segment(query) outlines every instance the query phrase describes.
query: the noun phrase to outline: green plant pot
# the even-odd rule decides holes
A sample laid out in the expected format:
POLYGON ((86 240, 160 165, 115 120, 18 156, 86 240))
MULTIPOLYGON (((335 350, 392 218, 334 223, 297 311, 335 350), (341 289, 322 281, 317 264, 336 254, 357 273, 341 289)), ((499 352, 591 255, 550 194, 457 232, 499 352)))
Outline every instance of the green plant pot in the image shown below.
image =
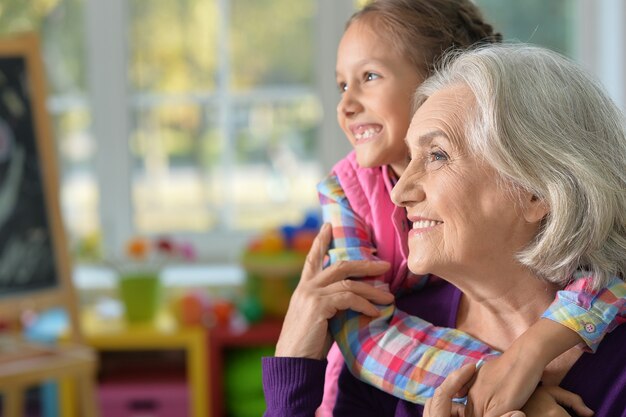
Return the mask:
POLYGON ((160 306, 161 298, 161 288, 160 284, 159 273, 154 271, 138 271, 121 274, 119 278, 119 289, 120 297, 125 309, 125 317, 128 322, 149 322, 154 319, 160 306))

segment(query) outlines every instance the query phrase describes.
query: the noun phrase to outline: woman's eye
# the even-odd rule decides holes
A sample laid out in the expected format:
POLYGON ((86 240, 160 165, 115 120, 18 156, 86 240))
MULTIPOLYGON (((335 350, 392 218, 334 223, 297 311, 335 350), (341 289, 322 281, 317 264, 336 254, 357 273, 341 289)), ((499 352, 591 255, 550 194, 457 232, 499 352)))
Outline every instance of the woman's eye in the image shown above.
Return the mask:
POLYGON ((374 80, 379 78, 381 77, 377 74, 372 72, 368 72, 365 77, 366 81, 369 81, 374 80))
POLYGON ((347 83, 340 82, 342 83, 338 83, 337 87, 340 93, 347 91, 347 83))
POLYGON ((445 152, 441 151, 430 151, 428 155, 428 161, 431 162, 441 162, 446 161, 448 160, 448 156, 445 152))

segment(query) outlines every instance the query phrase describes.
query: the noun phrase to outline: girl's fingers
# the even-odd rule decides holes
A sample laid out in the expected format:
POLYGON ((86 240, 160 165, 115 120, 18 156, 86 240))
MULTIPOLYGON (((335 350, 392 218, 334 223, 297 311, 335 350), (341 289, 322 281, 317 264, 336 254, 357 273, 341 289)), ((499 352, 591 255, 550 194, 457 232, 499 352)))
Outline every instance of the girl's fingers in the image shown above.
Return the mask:
POLYGON ((461 404, 453 403, 449 403, 447 407, 432 406, 433 397, 426 402, 425 409, 423 416, 426 417, 464 417, 464 413, 465 407, 461 404))
POLYGON ((324 270, 316 279, 318 279, 321 286, 325 286, 337 282, 344 280, 347 278, 354 277, 380 276, 388 270, 391 265, 387 262, 383 261, 363 260, 357 261, 338 261, 324 270))
POLYGON ((351 309, 374 318, 380 313, 374 304, 384 305, 392 303, 394 299, 394 295, 384 289, 377 288, 367 283, 351 280, 343 280, 332 284, 324 289, 335 311, 351 309))
POLYGON ((470 382, 476 371, 476 364, 467 364, 448 375, 441 385, 437 388, 436 392, 439 391, 451 399, 455 397, 457 393, 462 391, 466 385, 470 382))
POLYGON ((555 400, 559 404, 563 406, 568 407, 575 411, 578 415, 585 417, 589 417, 594 414, 593 410, 586 406, 584 402, 580 396, 557 386, 544 386, 544 388, 555 400))
POLYGON ((452 402, 456 395, 472 378, 476 370, 475 364, 468 364, 451 373, 435 391, 434 396, 429 400, 428 409, 428 413, 424 416, 433 417, 446 417, 459 415, 463 415, 462 408, 452 402))
POLYGON ((328 250, 332 237, 332 226, 328 223, 323 224, 308 253, 306 259, 301 276, 301 281, 304 282, 315 280, 321 286, 325 286, 338 281, 351 277, 380 276, 390 268, 389 262, 368 260, 356 261, 339 261, 324 270, 323 269, 324 258, 328 250))

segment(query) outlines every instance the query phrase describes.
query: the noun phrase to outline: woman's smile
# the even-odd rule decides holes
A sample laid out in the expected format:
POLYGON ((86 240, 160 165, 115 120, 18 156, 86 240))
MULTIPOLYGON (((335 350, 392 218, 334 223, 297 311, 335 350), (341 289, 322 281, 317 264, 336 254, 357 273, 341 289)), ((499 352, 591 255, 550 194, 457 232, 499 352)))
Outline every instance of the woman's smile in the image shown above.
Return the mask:
POLYGON ((444 223, 441 221, 426 219, 417 219, 412 221, 412 228, 408 235, 411 237, 429 231, 444 223))

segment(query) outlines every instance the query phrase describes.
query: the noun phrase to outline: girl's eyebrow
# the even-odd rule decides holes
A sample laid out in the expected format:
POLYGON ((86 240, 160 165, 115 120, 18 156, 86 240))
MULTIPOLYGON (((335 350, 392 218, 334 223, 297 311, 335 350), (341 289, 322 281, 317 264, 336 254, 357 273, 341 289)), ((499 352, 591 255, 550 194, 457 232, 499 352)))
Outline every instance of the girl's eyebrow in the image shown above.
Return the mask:
MULTIPOLYGON (((389 66, 385 60, 383 60, 376 58, 366 58, 357 62, 352 66, 356 68, 361 68, 365 66, 372 65, 378 66, 381 67, 385 67, 389 66)), ((340 74, 336 71, 335 70, 335 75, 337 78, 340 74)))

